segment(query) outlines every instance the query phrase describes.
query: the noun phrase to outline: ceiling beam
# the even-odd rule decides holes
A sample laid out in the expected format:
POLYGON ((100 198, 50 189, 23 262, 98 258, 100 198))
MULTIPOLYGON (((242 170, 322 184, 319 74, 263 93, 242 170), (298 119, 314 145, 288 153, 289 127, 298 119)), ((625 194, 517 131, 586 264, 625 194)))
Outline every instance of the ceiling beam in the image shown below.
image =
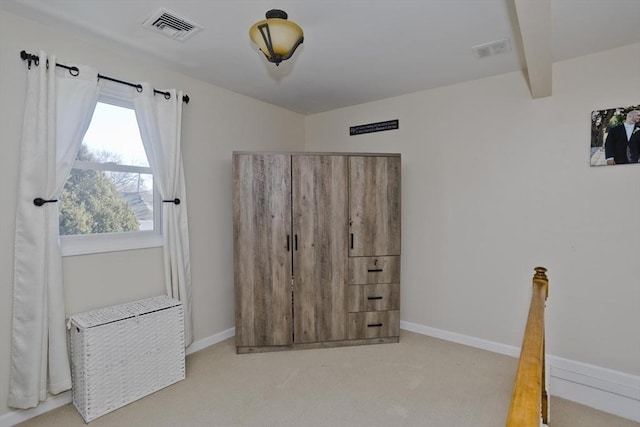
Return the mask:
POLYGON ((552 95, 552 66, 551 23, 551 0, 514 0, 517 17, 521 35, 526 65, 526 72, 532 97, 535 99, 552 95))

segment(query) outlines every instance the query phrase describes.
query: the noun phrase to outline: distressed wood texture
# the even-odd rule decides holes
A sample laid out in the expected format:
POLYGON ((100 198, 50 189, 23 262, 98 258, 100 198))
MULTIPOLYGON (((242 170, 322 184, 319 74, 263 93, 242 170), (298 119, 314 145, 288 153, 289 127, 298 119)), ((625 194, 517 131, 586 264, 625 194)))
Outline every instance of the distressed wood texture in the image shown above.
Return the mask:
POLYGON ((291 228, 291 196, 290 155, 233 155, 233 172, 234 266, 236 337, 236 346, 264 346, 287 345, 292 343, 291 298, 290 284, 291 276, 291 253, 287 248, 286 240, 291 228))
POLYGON ((234 284, 235 288, 236 348, 239 353, 399 342, 400 272, 400 155, 384 153, 295 153, 233 152, 234 284))
POLYGON ((390 337, 399 336, 400 332, 399 324, 400 322, 399 310, 393 310, 391 311, 373 311, 353 313, 349 313, 349 339, 365 339, 383 337, 390 337))
POLYGON ((400 282, 400 256, 389 256, 387 257, 361 257, 349 258, 348 281, 349 284, 362 284, 391 283, 400 282))
POLYGON ((297 155, 292 157, 292 195, 294 246, 293 258, 294 276, 294 343, 342 340, 347 338, 347 291, 346 287, 347 267, 347 158, 343 156, 319 156, 297 155))
POLYGON ((332 348, 376 344, 399 343, 399 336, 394 337, 387 337, 364 339, 335 341, 308 343, 300 344, 295 344, 284 346, 247 347, 237 347, 237 354, 263 353, 279 351, 300 350, 315 349, 332 348))
POLYGON ((389 283, 385 284, 359 285, 349 285, 348 312, 376 311, 393 310, 399 310, 400 306, 400 283, 389 283))
POLYGON ((399 157, 379 157, 349 156, 349 219, 350 231, 349 256, 364 256, 399 255, 401 247, 400 212, 401 203, 400 199, 401 183, 400 173, 401 161, 399 157))

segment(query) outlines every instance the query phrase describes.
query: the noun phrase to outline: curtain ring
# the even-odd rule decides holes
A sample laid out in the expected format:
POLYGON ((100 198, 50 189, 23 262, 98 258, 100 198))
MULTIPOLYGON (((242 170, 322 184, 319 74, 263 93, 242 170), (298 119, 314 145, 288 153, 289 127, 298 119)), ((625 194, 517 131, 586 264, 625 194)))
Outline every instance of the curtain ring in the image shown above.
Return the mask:
POLYGON ((24 50, 20 52, 20 56, 22 60, 26 60, 28 65, 28 69, 31 69, 31 65, 33 61, 37 67, 39 64, 39 57, 35 55, 31 54, 29 54, 25 51, 24 50))
POLYGON ((74 76, 74 77, 79 75, 79 71, 78 67, 72 66, 74 67, 70 67, 69 70, 70 75, 74 76), (74 73, 75 71, 75 75, 74 73))
POLYGON ((142 93, 143 92, 143 88, 142 85, 138 84, 136 87, 136 89, 138 93, 142 93))
POLYGON ((164 98, 168 100, 171 98, 171 94, 168 92, 164 92, 164 98))

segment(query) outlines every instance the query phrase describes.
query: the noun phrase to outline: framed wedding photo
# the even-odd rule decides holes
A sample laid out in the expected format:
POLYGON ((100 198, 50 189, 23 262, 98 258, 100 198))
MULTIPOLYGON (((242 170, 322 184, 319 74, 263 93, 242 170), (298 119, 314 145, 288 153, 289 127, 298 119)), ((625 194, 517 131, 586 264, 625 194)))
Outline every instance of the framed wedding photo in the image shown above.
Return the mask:
POLYGON ((640 104, 631 106, 592 111, 591 119, 590 166, 599 166, 629 164, 640 164, 640 104))

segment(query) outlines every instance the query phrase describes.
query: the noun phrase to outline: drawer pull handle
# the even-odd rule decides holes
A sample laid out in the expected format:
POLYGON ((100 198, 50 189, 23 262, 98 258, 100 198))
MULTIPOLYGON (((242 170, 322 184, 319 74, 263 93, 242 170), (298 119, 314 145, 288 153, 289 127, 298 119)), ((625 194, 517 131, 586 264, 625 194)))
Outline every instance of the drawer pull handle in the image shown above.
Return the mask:
POLYGON ((383 272, 383 269, 368 269, 368 272, 383 272))
POLYGON ((374 324, 369 324, 366 326, 371 327, 381 327, 384 325, 381 323, 376 323, 374 324))
POLYGON ((371 296, 366 298, 369 300, 381 300, 384 298, 381 296, 371 296))

